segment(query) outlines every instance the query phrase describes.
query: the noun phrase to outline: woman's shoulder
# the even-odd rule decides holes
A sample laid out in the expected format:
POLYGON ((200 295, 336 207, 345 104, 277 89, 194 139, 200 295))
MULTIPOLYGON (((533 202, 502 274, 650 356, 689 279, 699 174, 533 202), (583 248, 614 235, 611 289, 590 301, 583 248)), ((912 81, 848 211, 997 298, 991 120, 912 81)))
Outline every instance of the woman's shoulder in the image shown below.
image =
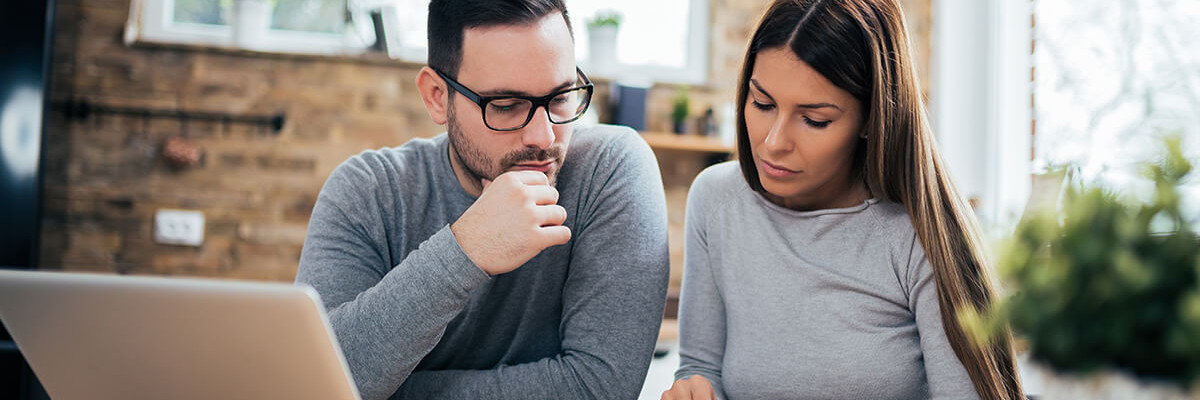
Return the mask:
POLYGON ((689 196, 702 196, 707 199, 725 199, 750 189, 741 171, 738 161, 734 160, 720 163, 707 167, 696 176, 689 190, 689 196))
POLYGON ((906 207, 902 204, 885 200, 877 200, 869 209, 872 215, 883 228, 887 228, 912 231, 913 227, 906 207))
POLYGON ((887 241, 891 256, 891 263, 896 269, 896 274, 907 282, 910 288, 919 275, 932 273, 927 263, 924 249, 916 233, 914 225, 907 208, 903 204, 881 200, 870 208, 873 217, 877 225, 876 229, 881 239, 887 241))
POLYGON ((710 166, 705 169, 696 176, 688 190, 686 212, 687 218, 693 225, 701 224, 702 219, 710 218, 729 209, 728 205, 737 200, 742 192, 750 190, 741 174, 737 161, 729 161, 710 166))
POLYGON ((910 215, 905 205, 885 200, 879 200, 868 209, 876 225, 876 230, 886 237, 892 238, 891 245, 898 250, 909 249, 913 244, 916 234, 910 215))

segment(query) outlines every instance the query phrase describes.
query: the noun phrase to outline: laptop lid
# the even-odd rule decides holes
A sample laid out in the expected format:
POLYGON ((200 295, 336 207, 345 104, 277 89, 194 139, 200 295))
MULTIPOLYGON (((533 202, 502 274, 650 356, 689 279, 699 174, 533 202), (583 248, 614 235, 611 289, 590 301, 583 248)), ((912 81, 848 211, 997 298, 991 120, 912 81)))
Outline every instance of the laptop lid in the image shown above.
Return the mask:
POLYGON ((316 292, 308 287, 277 283, 258 283, 215 280, 0 270, 0 317, 50 396, 56 400, 93 399, 308 399, 351 400, 360 398, 316 292))

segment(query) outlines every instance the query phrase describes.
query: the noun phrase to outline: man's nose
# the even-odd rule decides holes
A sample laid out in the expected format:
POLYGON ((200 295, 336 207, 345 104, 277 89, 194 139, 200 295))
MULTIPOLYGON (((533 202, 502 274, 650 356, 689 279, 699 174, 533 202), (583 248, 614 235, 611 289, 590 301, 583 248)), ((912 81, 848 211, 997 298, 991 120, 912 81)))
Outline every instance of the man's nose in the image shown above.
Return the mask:
POLYGON ((555 135, 552 124, 544 107, 538 107, 535 111, 530 121, 521 131, 522 142, 525 146, 543 149, 550 147, 554 143, 555 135))

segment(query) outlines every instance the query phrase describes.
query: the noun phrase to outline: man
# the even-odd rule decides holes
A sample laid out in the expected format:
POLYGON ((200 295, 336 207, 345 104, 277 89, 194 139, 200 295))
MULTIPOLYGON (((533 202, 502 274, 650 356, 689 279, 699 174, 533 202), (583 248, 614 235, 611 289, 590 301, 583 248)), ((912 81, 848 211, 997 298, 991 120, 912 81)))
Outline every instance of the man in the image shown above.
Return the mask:
POLYGON ((574 130, 571 124, 588 109, 592 86, 575 64, 572 32, 562 0, 433 0, 429 10, 429 66, 418 72, 417 85, 432 120, 447 127, 447 133, 430 139, 415 139, 400 147, 363 152, 342 164, 329 177, 314 208, 296 282, 311 285, 321 294, 359 390, 365 399, 402 398, 577 398, 636 399, 646 374, 664 307, 668 268, 665 202, 655 157, 642 140, 630 129, 603 126, 574 130))

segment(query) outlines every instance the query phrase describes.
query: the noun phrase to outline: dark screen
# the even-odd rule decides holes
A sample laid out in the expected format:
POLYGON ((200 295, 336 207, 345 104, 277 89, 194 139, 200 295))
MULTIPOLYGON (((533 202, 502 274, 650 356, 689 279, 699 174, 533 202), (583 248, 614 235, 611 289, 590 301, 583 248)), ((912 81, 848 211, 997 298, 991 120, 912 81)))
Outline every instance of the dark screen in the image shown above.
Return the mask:
POLYGON ((33 268, 35 263, 39 212, 39 167, 42 143, 43 115, 49 47, 47 28, 47 0, 18 0, 14 1, 0 1, 0 38, 4 43, 0 52, 0 267, 33 268))
MULTIPOLYGON (((14 268, 31 269, 36 267, 36 244, 39 232, 40 166, 44 112, 50 57, 50 36, 48 28, 53 0, 0 0, 0 74, 0 268, 14 268)), ((0 399, 33 399, 33 378, 4 327, 0 323, 0 399)))

